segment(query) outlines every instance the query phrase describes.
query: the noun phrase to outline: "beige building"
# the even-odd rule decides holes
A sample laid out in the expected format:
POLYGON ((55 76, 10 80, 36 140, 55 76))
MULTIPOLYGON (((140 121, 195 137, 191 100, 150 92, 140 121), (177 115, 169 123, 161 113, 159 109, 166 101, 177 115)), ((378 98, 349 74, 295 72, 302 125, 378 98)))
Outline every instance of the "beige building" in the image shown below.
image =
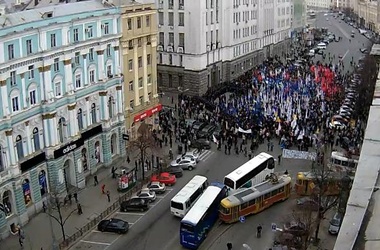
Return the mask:
POLYGON ((355 12, 358 16, 359 21, 358 19, 360 25, 365 27, 370 30, 376 32, 378 32, 379 28, 379 25, 377 21, 378 17, 378 6, 377 1, 362 0, 358 0, 356 6, 355 4, 356 10, 354 9, 355 12))
POLYGON ((124 78, 125 119, 126 123, 126 131, 130 136, 130 140, 134 140, 138 128, 142 122, 154 125, 158 113, 162 108, 158 101, 157 86, 156 51, 157 41, 156 43, 157 29, 157 11, 154 4, 143 4, 133 1, 121 7, 121 20, 122 36, 121 40, 122 48, 122 70, 124 78))

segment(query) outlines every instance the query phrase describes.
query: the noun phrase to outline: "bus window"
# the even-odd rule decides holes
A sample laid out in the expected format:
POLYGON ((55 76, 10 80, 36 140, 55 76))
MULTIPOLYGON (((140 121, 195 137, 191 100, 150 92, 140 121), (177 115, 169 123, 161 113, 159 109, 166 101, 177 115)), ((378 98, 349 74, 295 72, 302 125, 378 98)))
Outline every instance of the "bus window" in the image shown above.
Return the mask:
POLYGON ((342 166, 347 167, 348 166, 348 162, 346 161, 342 161, 342 166))
POLYGON ((274 169, 275 165, 274 159, 272 158, 268 160, 268 163, 267 168, 270 169, 274 169))
POLYGON ((337 159, 334 159, 334 164, 339 165, 341 165, 341 161, 337 159))
POLYGON ((191 233, 194 233, 194 227, 192 225, 188 225, 183 223, 182 225, 181 223, 181 230, 191 233))

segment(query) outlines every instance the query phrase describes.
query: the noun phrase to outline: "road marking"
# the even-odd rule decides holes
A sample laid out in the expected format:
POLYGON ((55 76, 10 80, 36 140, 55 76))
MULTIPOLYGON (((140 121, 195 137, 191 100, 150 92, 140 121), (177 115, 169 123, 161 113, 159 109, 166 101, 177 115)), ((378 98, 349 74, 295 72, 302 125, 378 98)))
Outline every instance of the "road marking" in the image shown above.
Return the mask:
POLYGON ((139 213, 127 212, 123 212, 119 211, 115 213, 119 214, 128 215, 143 216, 146 214, 144 213, 139 213))
POLYGON ((109 246, 113 243, 110 243, 98 242, 92 241, 80 240, 80 242, 86 243, 93 244, 102 245, 109 246))
POLYGON ((212 152, 206 156, 203 160, 204 161, 208 160, 214 153, 215 152, 212 152))
POLYGON ((349 51, 348 49, 344 55, 343 54, 342 60, 344 60, 344 59, 347 55, 349 52, 349 51))
MULTIPOLYGON (((156 195, 156 200, 161 199, 162 199, 166 196, 165 195, 163 196, 159 195, 161 196, 156 195)), ((152 202, 152 203, 156 203, 154 202, 156 201, 152 202)))
POLYGON ((344 36, 348 39, 350 39, 350 37, 346 31, 342 28, 339 26, 341 25, 339 25, 335 22, 334 21, 334 26, 336 26, 344 36))
POLYGON ((214 152, 207 150, 208 151, 204 151, 199 157, 200 160, 205 161, 210 155, 214 154, 214 152))
POLYGON ((116 239, 111 242, 110 245, 107 246, 104 250, 108 249, 111 245, 115 243, 121 236, 120 234, 116 239))

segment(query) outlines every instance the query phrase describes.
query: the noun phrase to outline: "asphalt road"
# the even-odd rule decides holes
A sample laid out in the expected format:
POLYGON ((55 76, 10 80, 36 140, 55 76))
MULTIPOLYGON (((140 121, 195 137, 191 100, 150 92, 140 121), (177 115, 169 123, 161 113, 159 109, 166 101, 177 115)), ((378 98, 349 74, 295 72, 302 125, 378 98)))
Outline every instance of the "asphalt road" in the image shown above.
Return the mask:
MULTIPOLYGON (((102 233, 94 230, 71 249, 112 250, 130 249, 137 250, 176 250, 183 249, 179 242, 179 233, 180 219, 171 215, 169 207, 171 198, 196 174, 207 176, 210 182, 215 181, 222 181, 224 176, 244 163, 249 159, 241 155, 225 155, 223 151, 216 151, 215 145, 203 158, 196 169, 191 172, 186 172, 181 179, 163 195, 158 196, 158 200, 154 203, 149 211, 144 213, 115 213, 113 217, 122 218, 131 223, 130 231, 125 235, 119 235, 108 233, 102 233)), ((199 249, 217 250, 226 249, 226 242, 232 242, 234 249, 242 249, 242 245, 246 243, 253 249, 267 249, 271 247, 275 233, 271 231, 271 223, 276 223, 280 229, 283 223, 296 207, 294 197, 276 205, 256 215, 248 217, 244 223, 236 223, 231 225, 217 224, 210 233, 199 249), (260 239, 255 238, 255 228, 259 223, 263 225, 263 233, 260 239)), ((334 42, 328 45, 327 52, 336 54, 337 61, 338 55, 342 55, 347 69, 349 68, 351 57, 358 59, 361 55, 359 49, 363 47, 363 43, 369 45, 368 39, 357 33, 355 40, 349 41, 352 27, 331 17, 326 22, 326 18, 323 14, 317 16, 316 22, 318 27, 327 27, 338 36, 342 36, 343 40, 337 43, 334 42)), ((288 170, 293 179, 298 171, 306 171, 310 169, 311 162, 300 160, 282 159, 281 166, 276 167, 277 171, 283 171, 288 170)), ((320 236, 326 241, 326 249, 332 249, 334 237, 326 234, 326 228, 322 227, 320 236)), ((274 152, 270 152, 276 159, 281 152, 276 142, 274 152)), ((266 145, 261 145, 255 154, 266 151, 266 145)))

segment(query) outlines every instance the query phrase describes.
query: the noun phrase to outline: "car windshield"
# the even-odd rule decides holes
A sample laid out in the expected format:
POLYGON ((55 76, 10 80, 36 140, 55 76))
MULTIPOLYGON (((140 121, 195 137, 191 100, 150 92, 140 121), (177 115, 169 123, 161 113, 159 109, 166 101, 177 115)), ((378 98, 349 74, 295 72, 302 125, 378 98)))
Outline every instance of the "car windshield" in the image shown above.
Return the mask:
POLYGON ((154 191, 149 191, 149 193, 150 195, 154 195, 154 191))
POLYGON ((330 223, 331 225, 335 226, 339 226, 340 224, 340 220, 339 220, 335 218, 333 218, 330 223))
POLYGON ((178 158, 176 161, 176 163, 180 163, 181 162, 181 158, 178 158))

